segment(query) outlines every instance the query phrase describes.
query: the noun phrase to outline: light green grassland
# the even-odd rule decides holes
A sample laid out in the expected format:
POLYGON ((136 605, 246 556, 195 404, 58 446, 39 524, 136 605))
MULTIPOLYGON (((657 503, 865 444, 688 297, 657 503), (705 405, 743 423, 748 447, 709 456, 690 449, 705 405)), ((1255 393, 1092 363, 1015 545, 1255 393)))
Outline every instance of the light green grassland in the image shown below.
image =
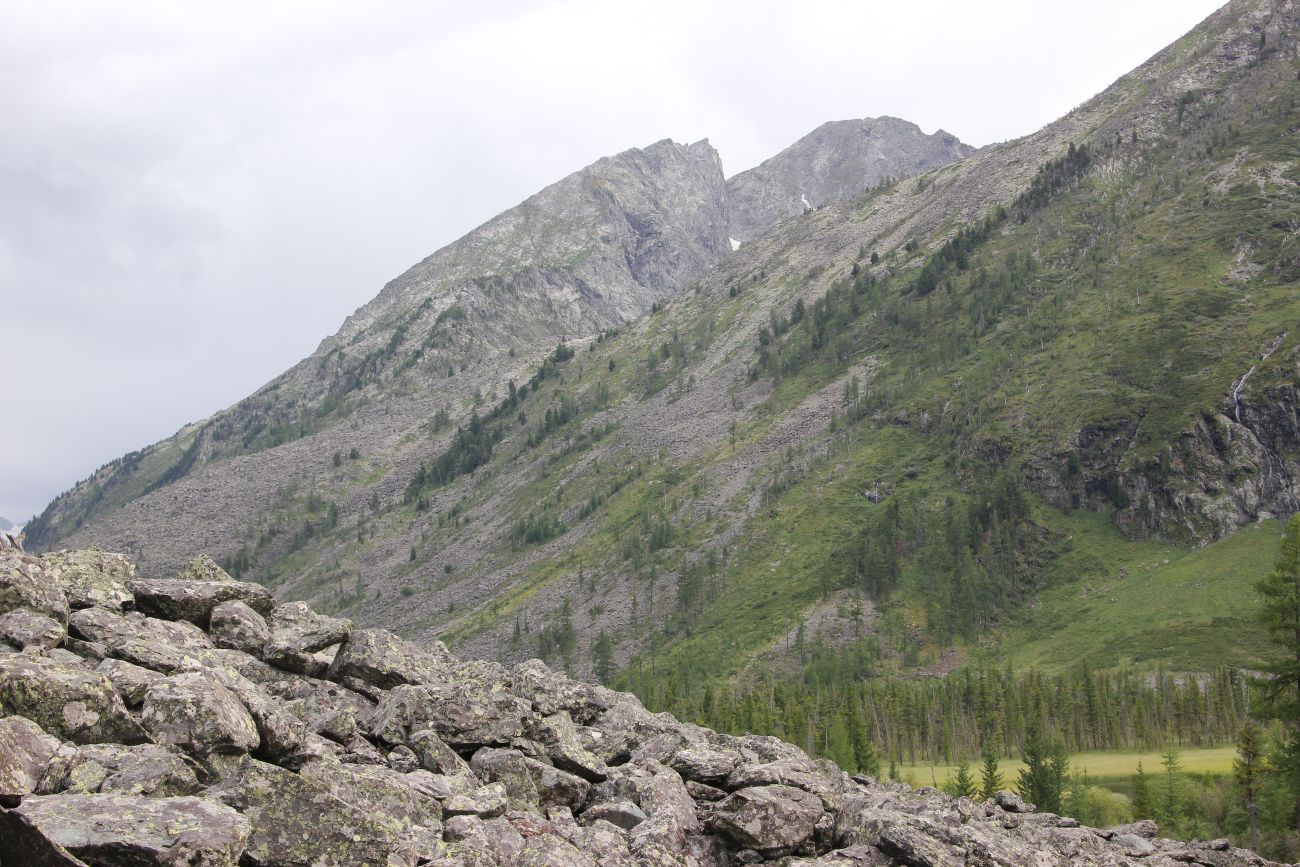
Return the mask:
MULTIPOLYGON (((1161 773, 1162 754, 1158 752, 1085 752, 1070 756, 1070 772, 1080 774, 1086 772, 1091 783, 1102 785, 1114 782, 1125 782, 1136 773, 1139 761, 1148 775, 1161 773)), ((1195 774, 1230 774, 1236 751, 1231 745, 1207 748, 1189 748, 1178 753, 1181 772, 1195 774)), ((902 779, 912 785, 946 785, 955 773, 955 765, 933 765, 921 763, 900 765, 898 769, 902 779)), ((1015 759, 1002 759, 999 764, 1005 787, 1013 789, 1023 763, 1015 759)), ((970 773, 978 782, 979 768, 977 763, 972 763, 970 773)))
POLYGON ((1123 539, 1106 515, 1078 513, 1066 516, 1044 509, 1043 519, 1072 540, 1073 548, 1059 567, 1074 574, 1045 592, 993 641, 975 653, 978 658, 1018 668, 1032 665, 1056 672, 1083 663, 1096 667, 1124 665, 1141 669, 1162 667, 1174 671, 1213 671, 1217 666, 1256 667, 1269 650, 1268 638, 1257 619, 1258 601, 1253 582, 1269 572, 1278 547, 1280 528, 1276 520, 1255 524, 1216 544, 1190 550, 1164 542, 1134 542, 1123 539))

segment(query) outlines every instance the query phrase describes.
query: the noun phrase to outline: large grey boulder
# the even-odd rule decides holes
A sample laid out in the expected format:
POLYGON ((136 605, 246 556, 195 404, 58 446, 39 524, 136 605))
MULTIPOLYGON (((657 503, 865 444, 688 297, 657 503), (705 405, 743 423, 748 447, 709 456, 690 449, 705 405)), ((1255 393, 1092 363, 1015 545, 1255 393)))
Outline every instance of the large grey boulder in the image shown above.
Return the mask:
POLYGON ((345 678, 353 678, 381 689, 389 689, 406 684, 419 684, 436 682, 446 676, 446 663, 386 630, 379 629, 353 630, 336 655, 329 669, 329 679, 341 682, 345 678))
POLYGON ((213 609, 221 603, 233 600, 242 601, 261 614, 269 613, 275 604, 274 596, 262 586, 248 582, 178 579, 144 579, 131 581, 128 586, 134 595, 136 608, 145 614, 166 620, 185 620, 204 628, 208 627, 213 609))
POLYGON ((26 608, 50 617, 62 624, 67 624, 70 610, 67 598, 60 586, 46 572, 39 559, 15 549, 0 549, 0 614, 20 608, 26 608))
POLYGON ((195 769, 190 762, 173 752, 154 744, 127 746, 108 744, 93 744, 59 751, 47 767, 40 789, 41 795, 65 791, 78 794, 101 792, 157 797, 170 797, 196 794, 200 787, 195 769))
POLYGON ((48 734, 38 725, 25 717, 11 716, 0 719, 0 801, 13 800, 35 791, 40 784, 50 761, 59 749, 60 743, 59 739, 48 734))
POLYGON ((128 707, 137 708, 142 705, 150 687, 164 679, 165 675, 124 660, 108 658, 100 662, 96 671, 106 676, 117 690, 128 707))
POLYGON ((48 732, 77 743, 115 742, 129 744, 146 742, 149 736, 129 714, 120 696, 105 675, 36 655, 0 655, 0 714, 25 716, 48 732))
POLYGON ((0 641, 21 649, 30 648, 51 649, 63 644, 67 636, 66 626, 49 616, 24 607, 11 610, 0 615, 0 641))
POLYGON ((39 560, 46 573, 60 586, 72 609, 91 607, 119 610, 133 606, 134 598, 126 584, 136 577, 136 566, 122 554, 88 550, 65 551, 43 554, 39 560))
POLYGON ((464 683, 445 683, 436 685, 397 686, 386 693, 376 709, 371 724, 371 733, 390 744, 404 743, 412 732, 429 728, 450 746, 504 745, 523 734, 525 716, 531 713, 528 703, 505 691, 485 689, 477 685, 464 683))
POLYGON ((740 846, 760 850, 791 850, 810 838, 824 811, 818 796, 783 784, 745 788, 733 793, 712 813, 711 826, 740 846))
MULTIPOLYGON (((245 863, 262 867, 341 867, 369 864, 386 865, 390 856, 410 852, 412 842, 403 823, 377 811, 347 802, 325 781, 309 778, 248 757, 218 785, 207 791, 206 796, 239 810, 251 823, 252 830, 244 856, 245 863)), ((429 849, 424 854, 429 857, 434 853, 429 849)), ((396 863, 414 863, 412 859, 396 863)))
POLYGON ((98 867, 238 867, 250 830, 250 822, 231 808, 197 797, 151 798, 117 794, 66 795, 29 797, 16 810, 31 821, 41 832, 74 855, 98 867))
POLYGON ((270 630, 264 617, 243 601, 237 599, 220 603, 213 608, 210 615, 209 634, 216 647, 233 649, 259 657, 265 644, 270 638, 270 630))
POLYGON ((216 753, 243 753, 258 749, 260 738, 256 723, 238 697, 211 675, 198 672, 185 672, 167 678, 150 687, 145 698, 141 722, 157 742, 173 745, 193 755, 201 757, 216 753))

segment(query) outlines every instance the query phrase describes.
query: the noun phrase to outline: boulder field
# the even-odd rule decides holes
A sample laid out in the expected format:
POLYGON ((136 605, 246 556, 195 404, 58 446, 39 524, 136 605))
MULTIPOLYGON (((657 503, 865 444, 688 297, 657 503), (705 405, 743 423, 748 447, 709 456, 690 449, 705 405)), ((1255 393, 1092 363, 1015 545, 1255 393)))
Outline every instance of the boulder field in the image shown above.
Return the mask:
POLYGON ((749 864, 942 867, 1052 865, 1265 865, 1271 863, 1222 841, 1188 843, 1159 839, 1153 822, 1101 830, 1034 809, 1009 792, 983 803, 849 774, 773 737, 725 735, 646 710, 634 696, 565 677, 535 659, 510 668, 492 662, 455 659, 440 642, 410 642, 382 629, 354 629, 348 620, 318 614, 302 603, 279 604, 263 586, 234 580, 204 556, 170 579, 140 578, 124 556, 85 550, 39 556, 0 550, 0 865, 254 867, 326 865, 435 865, 439 867, 672 865, 710 867, 749 864))

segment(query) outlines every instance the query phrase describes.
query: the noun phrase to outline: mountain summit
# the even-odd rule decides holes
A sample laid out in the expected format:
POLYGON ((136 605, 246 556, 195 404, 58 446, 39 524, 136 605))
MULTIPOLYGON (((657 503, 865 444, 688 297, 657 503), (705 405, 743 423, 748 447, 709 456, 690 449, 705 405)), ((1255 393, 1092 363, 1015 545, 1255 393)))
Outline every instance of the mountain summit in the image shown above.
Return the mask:
POLYGON ((825 123, 784 150, 755 167, 727 180, 727 190, 732 212, 731 235, 741 243, 759 236, 776 223, 826 204, 850 199, 889 179, 902 179, 971 155, 976 150, 941 129, 928 136, 914 123, 887 116, 825 123))

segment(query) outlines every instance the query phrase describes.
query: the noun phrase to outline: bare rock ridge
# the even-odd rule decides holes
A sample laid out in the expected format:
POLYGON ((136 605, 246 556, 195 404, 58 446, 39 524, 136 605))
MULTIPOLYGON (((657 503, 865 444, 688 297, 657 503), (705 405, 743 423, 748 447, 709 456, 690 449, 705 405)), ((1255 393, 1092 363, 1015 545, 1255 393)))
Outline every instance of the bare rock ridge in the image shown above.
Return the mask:
POLYGON ((534 659, 515 666, 456 660, 439 642, 420 648, 382 630, 354 630, 349 621, 319 616, 300 603, 271 607, 261 587, 235 581, 203 557, 177 578, 141 580, 121 556, 77 551, 42 557, 0 551, 0 851, 6 863, 98 867, 356 865, 486 867, 497 865, 638 865, 712 867, 759 863, 933 867, 964 865, 1268 865, 1262 858, 1221 841, 1182 843, 1158 838, 1154 822, 1101 830, 1034 809, 1007 791, 984 803, 850 775, 775 738, 725 735, 646 711, 635 697, 561 676, 534 659))
POLYGON ((889 178, 900 179, 942 166, 974 153, 975 149, 943 130, 928 135, 911 122, 888 116, 826 123, 753 169, 739 173, 727 181, 727 192, 732 215, 730 233, 740 243, 754 239, 779 222, 825 204, 848 200, 889 178))

